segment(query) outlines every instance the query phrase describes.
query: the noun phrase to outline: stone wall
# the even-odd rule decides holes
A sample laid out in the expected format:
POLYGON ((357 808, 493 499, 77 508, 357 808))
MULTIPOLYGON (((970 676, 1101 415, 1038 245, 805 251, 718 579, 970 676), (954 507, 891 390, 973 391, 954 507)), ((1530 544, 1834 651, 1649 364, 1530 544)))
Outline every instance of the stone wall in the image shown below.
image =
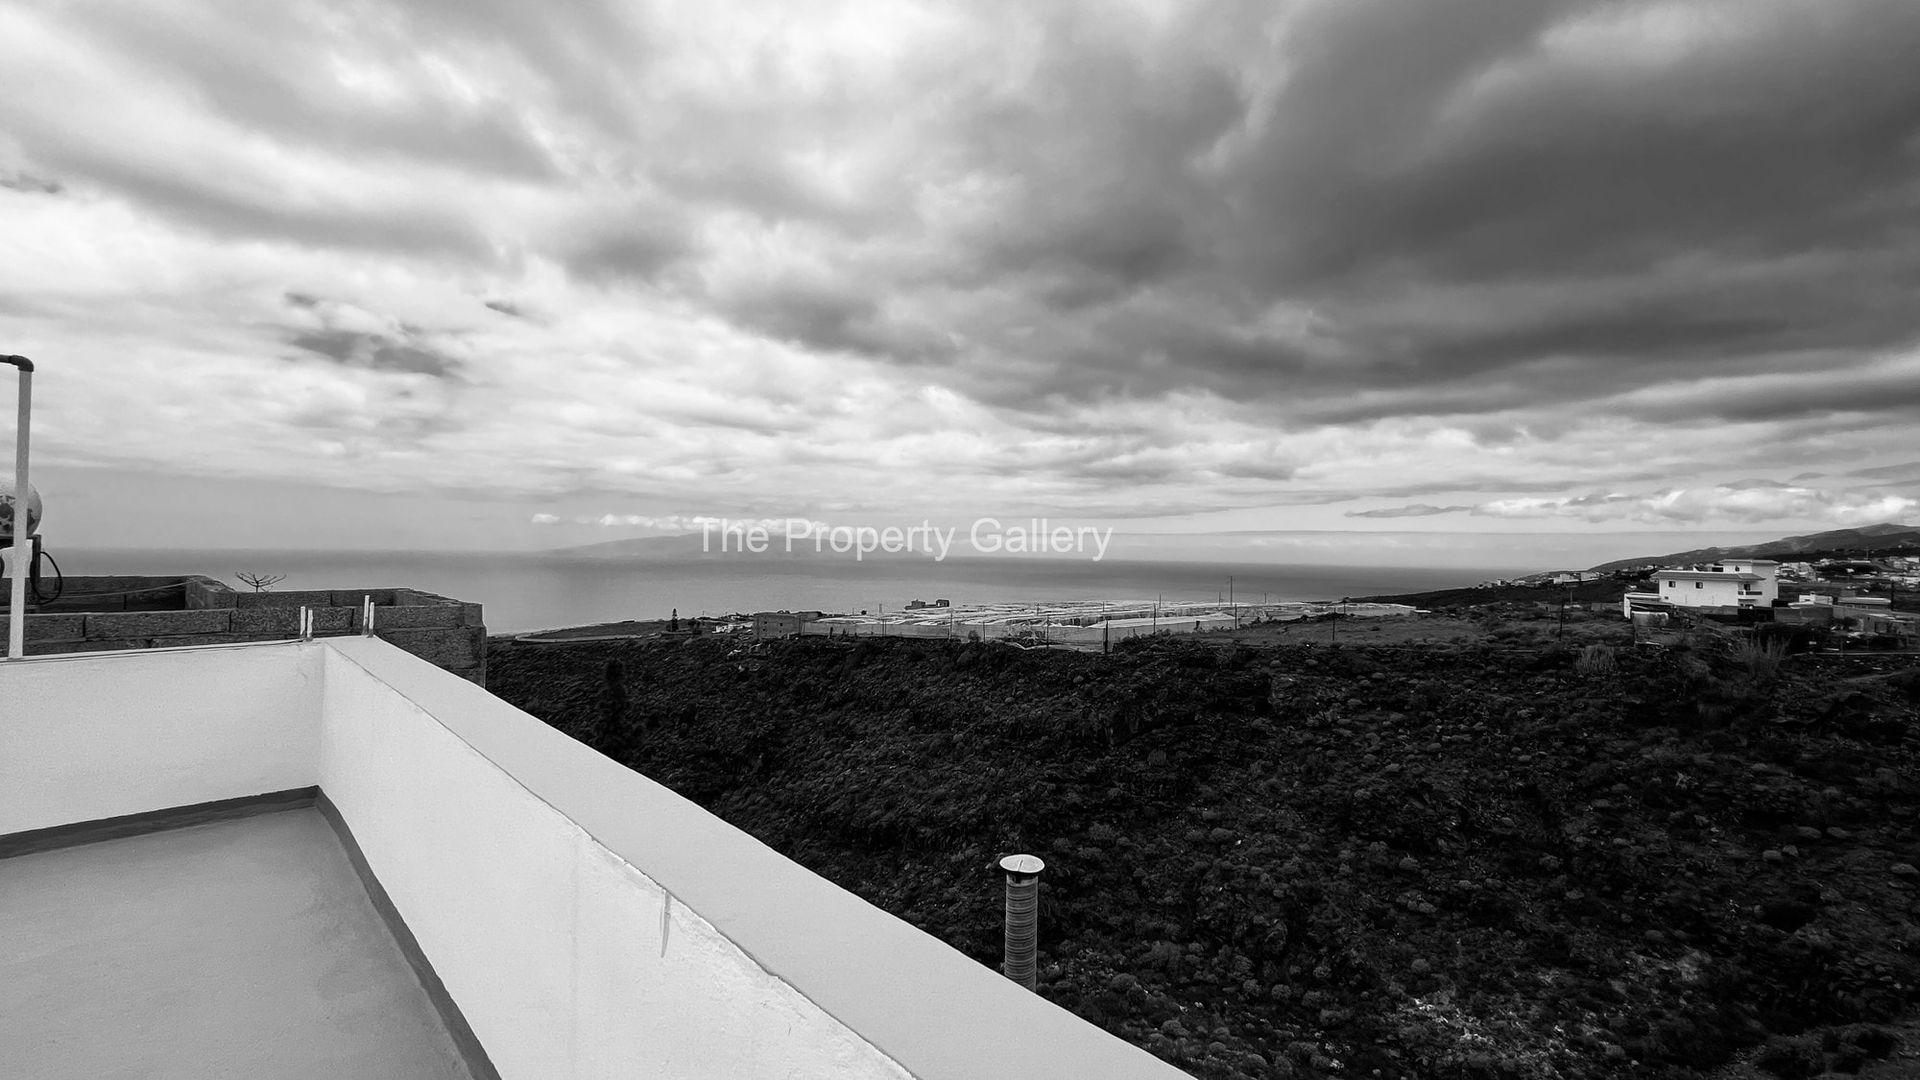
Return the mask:
MULTIPOLYGON (((407 588, 238 592, 209 577, 68 577, 60 598, 27 616, 26 647, 28 655, 119 650, 291 639, 298 636, 300 607, 313 608, 315 637, 362 633, 362 598, 374 599, 374 635, 445 669, 484 686, 486 633, 481 606, 407 588)), ((9 618, 0 612, 0 642, 4 642, 9 618)))

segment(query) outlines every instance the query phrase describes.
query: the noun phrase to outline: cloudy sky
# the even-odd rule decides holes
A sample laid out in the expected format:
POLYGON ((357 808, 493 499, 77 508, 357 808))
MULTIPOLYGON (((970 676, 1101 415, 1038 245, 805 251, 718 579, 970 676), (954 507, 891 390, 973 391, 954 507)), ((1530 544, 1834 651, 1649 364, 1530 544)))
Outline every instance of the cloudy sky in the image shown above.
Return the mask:
POLYGON ((1140 530, 1341 530, 1554 533, 1695 529, 1770 535, 1920 515, 1920 7, 1910 0, 1433 0, 761 3, 619 0, 219 3, 8 2, 0 13, 0 349, 39 360, 36 455, 51 533, 75 545, 360 542, 376 546, 551 546, 645 534, 698 515, 884 521, 1038 514, 1140 530))

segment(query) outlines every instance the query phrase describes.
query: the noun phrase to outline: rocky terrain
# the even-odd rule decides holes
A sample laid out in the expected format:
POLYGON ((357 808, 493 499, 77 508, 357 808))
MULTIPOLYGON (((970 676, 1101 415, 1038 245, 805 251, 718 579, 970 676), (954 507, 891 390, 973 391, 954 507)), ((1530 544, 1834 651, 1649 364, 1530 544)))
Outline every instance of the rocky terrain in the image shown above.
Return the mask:
POLYGON ((1909 658, 1788 658, 1714 637, 1661 649, 1559 644, 1529 631, 1417 647, 1144 639, 1107 656, 940 642, 803 638, 756 645, 721 639, 533 645, 497 642, 488 660, 493 692, 696 800, 805 865, 990 965, 1000 958, 998 855, 1028 850, 1046 858, 1039 993, 1202 1078, 1702 1076, 1732 1060, 1782 1078, 1851 1071, 1895 1051, 1895 1025, 1920 998, 1919 742, 1920 676, 1909 658))

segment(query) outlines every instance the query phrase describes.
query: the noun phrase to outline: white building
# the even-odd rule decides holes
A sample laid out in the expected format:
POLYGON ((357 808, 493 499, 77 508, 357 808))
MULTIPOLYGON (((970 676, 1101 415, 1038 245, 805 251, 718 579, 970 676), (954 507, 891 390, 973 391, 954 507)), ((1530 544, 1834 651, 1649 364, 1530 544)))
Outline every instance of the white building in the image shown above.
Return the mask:
POLYGON ((1660 600, 1682 607, 1770 607, 1778 597, 1777 563, 1771 560, 1730 559, 1683 569, 1667 568, 1654 571, 1652 581, 1660 600))

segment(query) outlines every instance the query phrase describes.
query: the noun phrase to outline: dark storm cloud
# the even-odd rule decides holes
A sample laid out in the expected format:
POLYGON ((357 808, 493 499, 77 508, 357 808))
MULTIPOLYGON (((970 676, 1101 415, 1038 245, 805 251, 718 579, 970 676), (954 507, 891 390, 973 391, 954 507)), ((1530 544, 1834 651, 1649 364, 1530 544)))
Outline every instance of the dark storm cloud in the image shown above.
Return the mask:
POLYGON ((456 378, 460 365, 457 361, 418 345, 398 340, 383 334, 337 329, 323 329, 297 333, 288 340, 297 347, 343 365, 381 371, 430 375, 437 379, 456 378))
POLYGON ((950 366, 953 385, 999 407, 1056 409, 1111 394, 1147 399, 1185 388, 1261 403, 1279 419, 1323 423, 1558 407, 1646 383, 1766 365, 1774 358, 1818 349, 1858 358, 1920 339, 1920 233, 1906 219, 1920 148, 1920 7, 1898 0, 1656 3, 1497 0, 1216 3, 1151 20, 1074 6, 1007 12, 1006 39, 1031 41, 1031 65, 1002 68, 964 50, 926 58, 928 91, 870 104, 828 94, 809 104, 700 87, 646 109, 672 46, 656 16, 580 0, 544 6, 419 0, 341 36, 289 17, 168 19, 133 11, 99 21, 98 38, 142 73, 199 98, 235 126, 348 160, 403 159, 492 179, 606 192, 556 221, 480 222, 465 208, 328 195, 299 199, 82 147, 61 162, 206 228, 321 243, 496 257, 498 227, 589 281, 644 288, 707 254, 694 211, 743 210, 764 223, 821 222, 846 246, 824 256, 832 283, 774 280, 752 296, 710 295, 729 319, 783 341, 885 361, 950 366), (337 92, 343 73, 277 62, 261 35, 331 41, 353 63, 411 61, 423 43, 516 75, 517 97, 406 90, 403 105, 369 110, 337 92), (895 108, 920 130, 864 190, 841 191, 806 163, 822 146, 875 153, 895 108), (557 115, 589 126, 601 141, 569 167, 534 117, 557 115), (951 189, 988 212, 946 223, 912 208, 923 194, 951 189), (876 246, 913 237, 937 247, 910 268, 876 246))
MULTIPOLYGON (((991 88, 961 113, 959 154, 967 167, 1004 185, 1006 211, 962 239, 972 246, 983 280, 996 280, 1004 273, 1060 274, 1127 289, 1160 280, 1200 262, 1208 223, 1195 204, 1211 195, 1195 172, 1197 158, 1242 120, 1245 104, 1233 72, 1199 55, 1183 54, 1190 41, 1163 55, 1131 38, 1104 9, 1034 8, 1028 28, 1047 43, 1042 64, 1019 89, 991 88)), ((1193 16, 1188 29, 1220 16, 1243 18, 1246 8, 1225 5, 1193 16)))
POLYGON ((1850 477, 1884 479, 1920 477, 1920 460, 1901 464, 1863 468, 1849 471, 1846 475, 1850 477))
POLYGON ((100 187, 164 212, 172 219, 218 235, 290 241, 305 246, 475 258, 487 254, 483 230, 454 206, 402 199, 370 204, 343 193, 327 192, 308 202, 294 202, 285 193, 231 182, 228 177, 210 176, 184 163, 121 157, 97 145, 77 146, 61 158, 100 187))
MULTIPOLYGON (((21 92, 0 97, 0 210, 26 246, 71 252, 65 276, 0 310, 73 312, 90 251, 137 247, 179 274, 124 267, 117 297, 164 297, 181 330, 244 325, 291 344, 344 418, 379 380, 455 404, 476 433, 507 413, 480 398, 537 399, 524 469, 560 483, 613 481, 565 460, 651 461, 638 430, 700 458, 681 475, 735 468, 771 489, 815 485, 818 500, 890 497, 903 474, 1156 506, 1267 507, 1368 496, 1356 519, 1450 515, 1481 499, 1492 516, 1624 514, 1593 489, 1823 469, 1901 458, 1920 406, 1920 225, 1911 220, 1920 161, 1920 7, 1907 0, 1208 0, 1194 4, 834 4, 796 16, 781 4, 379 0, 348 8, 183 0, 162 12, 33 5, 0 11, 0 57, 21 92), (551 378, 550 355, 581 356, 580 381, 551 378)), ((1677 509, 1644 495, 1631 512, 1660 515, 1842 505, 1774 498, 1762 485, 1726 485, 1677 509)))
POLYGON ((1911 372, 1843 369, 1813 372, 1794 380, 1752 380, 1746 383, 1644 397, 1622 411, 1647 420, 1696 423, 1714 421, 1764 422, 1803 418, 1835 413, 1872 413, 1888 421, 1905 415, 1920 425, 1920 383, 1911 372))
POLYGON ((750 290, 727 305, 734 319, 777 339, 796 342, 812 348, 836 351, 877 352, 867 332, 879 314, 879 299, 871 293, 792 278, 775 288, 750 290))
POLYGON ((689 254, 694 242, 685 230, 666 216, 635 210, 620 212, 609 220, 579 222, 572 238, 558 245, 560 259, 576 274, 588 280, 635 283, 647 283, 689 254))
POLYGON ((1920 9, 1897 0, 1851 4, 1544 4, 1529 0, 1492 0, 1420 5, 1362 0, 1320 8, 1316 47, 1297 56, 1284 103, 1255 137, 1240 179, 1248 201, 1246 237, 1292 236, 1246 249, 1280 284, 1317 287, 1329 281, 1359 282, 1398 267, 1455 280, 1539 276, 1563 279, 1647 268, 1683 252, 1729 253, 1754 258, 1833 244, 1866 251, 1880 247, 1912 170, 1913 106, 1920 92, 1920 74, 1909 61, 1920 38, 1920 9))
POLYGON ((1900 2, 1655 5, 1482 0, 1430 5, 1361 0, 1308 5, 1284 35, 1267 38, 1244 24, 1245 41, 1275 40, 1270 51, 1189 52, 1136 68, 1093 50, 1044 73, 1021 109, 981 111, 1003 127, 984 157, 1014 170, 1023 196, 971 269, 977 280, 1021 280, 1053 315, 1098 328, 1056 348, 1056 367, 992 363, 979 392, 1007 404, 1037 391, 1074 398, 1115 391, 1145 396, 1184 386, 1264 400, 1281 413, 1338 423, 1424 411, 1417 395, 1480 379, 1502 408, 1557 405, 1619 390, 1623 379, 1660 382, 1711 371, 1746 370, 1807 349, 1840 350, 1859 358, 1920 338, 1920 236, 1907 211, 1920 155, 1920 7, 1900 2), (1253 314, 1274 301, 1312 307, 1326 320, 1312 336, 1264 331, 1253 314), (1551 361, 1595 361, 1580 371, 1501 386, 1503 374, 1551 361), (1401 390, 1371 405, 1339 401, 1352 388, 1401 390), (1260 70, 1279 72, 1271 91, 1253 87, 1260 70))
POLYGON ((778 281, 743 288, 715 301, 737 325, 774 339, 817 351, 851 353, 883 362, 907 365, 941 361, 954 352, 951 342, 936 329, 899 318, 885 308, 885 296, 847 282, 832 281, 795 274, 778 281))
POLYGON ((26 193, 56 195, 63 193, 64 185, 57 181, 37 177, 23 172, 0 176, 0 187, 26 193))

